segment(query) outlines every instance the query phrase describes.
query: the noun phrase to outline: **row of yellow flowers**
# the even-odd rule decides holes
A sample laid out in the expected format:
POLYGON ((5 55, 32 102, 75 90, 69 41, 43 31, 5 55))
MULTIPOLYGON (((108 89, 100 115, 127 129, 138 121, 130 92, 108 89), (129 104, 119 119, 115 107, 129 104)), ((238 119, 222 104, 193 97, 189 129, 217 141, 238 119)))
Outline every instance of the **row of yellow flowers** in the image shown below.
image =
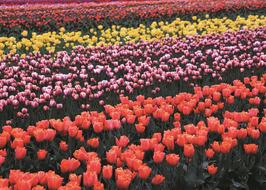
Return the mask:
POLYGON ((266 26, 266 17, 263 15, 249 15, 247 18, 239 16, 234 19, 230 19, 226 17, 220 18, 210 18, 207 14, 204 19, 200 19, 195 16, 192 17, 192 21, 184 20, 177 18, 171 22, 158 21, 152 23, 148 26, 141 24, 137 27, 130 27, 128 28, 117 25, 113 25, 108 28, 104 28, 102 25, 98 25, 96 28, 92 28, 85 33, 79 32, 66 32, 64 28, 60 28, 60 32, 49 32, 41 34, 32 33, 28 33, 28 31, 24 31, 21 33, 22 37, 19 41, 14 37, 0 37, 0 59, 7 55, 18 53, 23 57, 30 52, 53 53, 59 51, 73 48, 78 45, 88 46, 113 45, 130 42, 134 43, 142 40, 146 40, 148 41, 160 39, 167 37, 172 37, 192 35, 198 34, 203 35, 213 33, 222 33, 228 31, 237 31, 241 29, 252 29, 266 26))

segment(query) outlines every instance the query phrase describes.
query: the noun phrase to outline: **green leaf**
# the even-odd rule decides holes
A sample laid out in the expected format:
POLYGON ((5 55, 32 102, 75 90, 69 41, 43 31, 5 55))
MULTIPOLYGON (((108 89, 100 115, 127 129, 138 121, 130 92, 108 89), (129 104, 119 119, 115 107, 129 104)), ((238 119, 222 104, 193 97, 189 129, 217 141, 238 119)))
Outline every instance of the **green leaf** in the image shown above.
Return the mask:
POLYGON ((249 188, 246 182, 244 182, 240 183, 236 181, 233 179, 232 181, 232 185, 237 189, 244 189, 248 190, 249 188))

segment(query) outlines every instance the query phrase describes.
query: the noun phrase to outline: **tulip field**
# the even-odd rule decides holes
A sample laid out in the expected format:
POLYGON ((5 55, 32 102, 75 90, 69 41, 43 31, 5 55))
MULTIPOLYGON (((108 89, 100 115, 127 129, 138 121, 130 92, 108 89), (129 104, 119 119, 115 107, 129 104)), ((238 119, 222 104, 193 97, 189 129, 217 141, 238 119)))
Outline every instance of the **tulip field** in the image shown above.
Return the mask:
POLYGON ((2 0, 0 6, 0 190, 175 190, 266 190, 266 0, 2 0))

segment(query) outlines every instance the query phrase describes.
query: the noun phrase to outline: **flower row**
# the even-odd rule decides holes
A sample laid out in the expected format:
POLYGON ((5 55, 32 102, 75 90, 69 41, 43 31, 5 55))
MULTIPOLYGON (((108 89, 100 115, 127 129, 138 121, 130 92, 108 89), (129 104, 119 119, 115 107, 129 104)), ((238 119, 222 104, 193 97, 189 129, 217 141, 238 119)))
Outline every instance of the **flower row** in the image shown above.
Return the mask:
POLYGON ((13 187, 17 190, 40 189, 78 189, 92 187, 96 189, 112 189, 116 188, 123 189, 145 188, 147 185, 152 188, 174 189, 179 186, 178 179, 186 180, 186 185, 193 184, 193 188, 200 188, 206 185, 213 187, 220 187, 213 182, 219 178, 224 179, 229 186, 239 183, 243 183, 244 179, 231 179, 227 177, 228 173, 249 177, 251 173, 261 179, 265 180, 265 176, 258 171, 263 170, 265 153, 266 113, 265 107, 266 103, 266 73, 261 77, 255 76, 244 78, 243 82, 234 79, 233 84, 223 83, 211 86, 195 87, 193 93, 180 93, 173 97, 144 98, 144 96, 138 96, 136 101, 129 100, 128 97, 121 97, 121 103, 115 106, 105 105, 105 112, 85 112, 75 117, 74 122, 70 118, 45 120, 39 122, 34 126, 30 126, 25 130, 6 125, 2 127, 3 131, 0 135, 0 161, 1 167, 0 174, 5 175, 0 181, 0 188, 13 187), (178 182, 173 185, 173 180, 178 182))
POLYGON ((143 41, 141 40, 147 41, 158 40, 167 37, 174 37, 192 35, 201 34, 201 35, 213 33, 223 33, 229 31, 237 31, 243 29, 254 29, 260 27, 266 27, 266 17, 263 15, 249 15, 247 18, 238 16, 233 20, 226 17, 200 20, 195 16, 192 17, 192 22, 178 18, 177 18, 169 23, 162 21, 155 21, 146 26, 141 24, 137 27, 125 27, 118 25, 113 25, 110 27, 104 29, 102 25, 90 29, 90 31, 82 33, 81 31, 77 32, 65 32, 65 28, 61 28, 59 32, 51 32, 40 34, 34 33, 30 34, 26 31, 22 32, 23 39, 18 40, 14 37, 0 37, 0 58, 5 56, 7 54, 13 54, 17 53, 22 54, 22 57, 31 52, 35 53, 39 52, 46 53, 52 53, 64 50, 70 50, 74 47, 80 45, 87 47, 101 46, 114 45, 131 42, 133 43, 143 41))
POLYGON ((96 100, 100 105, 104 105, 106 101, 112 100, 119 95, 128 95, 148 88, 152 90, 152 94, 158 94, 167 84, 180 85, 179 91, 185 90, 187 86, 182 87, 183 83, 186 82, 191 85, 203 83, 209 84, 216 80, 222 80, 227 81, 230 77, 227 73, 233 70, 238 72, 234 76, 240 76, 242 72, 249 75, 255 71, 256 73, 265 71, 265 61, 266 57, 263 51, 265 48, 265 32, 266 28, 260 28, 255 30, 244 30, 233 33, 229 33, 201 36, 188 37, 184 39, 175 39, 169 38, 156 42, 144 42, 137 44, 129 44, 122 46, 115 46, 91 48, 78 47, 70 53, 64 52, 58 52, 54 58, 52 55, 30 54, 22 59, 17 55, 3 60, 0 64, 1 77, 0 82, 0 110, 2 113, 1 121, 10 119, 21 118, 26 118, 31 115, 36 115, 36 111, 41 113, 53 109, 62 110, 66 114, 73 113, 74 107, 85 109, 89 109, 92 101, 96 100))
POLYGON ((17 34, 24 30, 31 30, 36 32, 53 31, 61 27, 65 27, 69 30, 89 30, 96 22, 114 22, 121 21, 125 23, 135 22, 139 20, 150 18, 161 18, 162 16, 166 16, 170 17, 177 14, 205 12, 217 12, 223 10, 236 10, 244 8, 251 9, 255 9, 264 8, 266 4, 264 0, 244 0, 239 1, 231 0, 213 0, 209 1, 203 0, 198 1, 190 0, 183 1, 179 0, 169 0, 165 1, 155 1, 133 2, 125 2, 103 3, 98 4, 94 3, 70 4, 40 5, 6 7, 2 7, 0 11, 0 33, 4 35, 11 34, 17 34))
MULTIPOLYGON (((12 5, 16 5, 35 4, 60 4, 77 3, 94 2, 100 3, 105 2, 122 1, 120 0, 5 0, 0 2, 0 5, 8 6, 12 5)), ((144 0, 122 0, 125 1, 146 1, 144 0)))

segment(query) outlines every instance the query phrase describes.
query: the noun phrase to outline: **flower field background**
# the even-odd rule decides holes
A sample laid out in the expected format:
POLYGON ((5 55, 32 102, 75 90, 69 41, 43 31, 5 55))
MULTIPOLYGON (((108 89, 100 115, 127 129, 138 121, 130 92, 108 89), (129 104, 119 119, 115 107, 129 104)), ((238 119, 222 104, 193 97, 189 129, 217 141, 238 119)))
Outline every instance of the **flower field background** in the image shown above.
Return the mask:
POLYGON ((87 189, 102 190, 128 189, 141 190, 266 190, 266 18, 266 0, 154 0, 150 1, 70 0, 7 0, 0 2, 0 174, 0 190, 83 190, 87 189))

